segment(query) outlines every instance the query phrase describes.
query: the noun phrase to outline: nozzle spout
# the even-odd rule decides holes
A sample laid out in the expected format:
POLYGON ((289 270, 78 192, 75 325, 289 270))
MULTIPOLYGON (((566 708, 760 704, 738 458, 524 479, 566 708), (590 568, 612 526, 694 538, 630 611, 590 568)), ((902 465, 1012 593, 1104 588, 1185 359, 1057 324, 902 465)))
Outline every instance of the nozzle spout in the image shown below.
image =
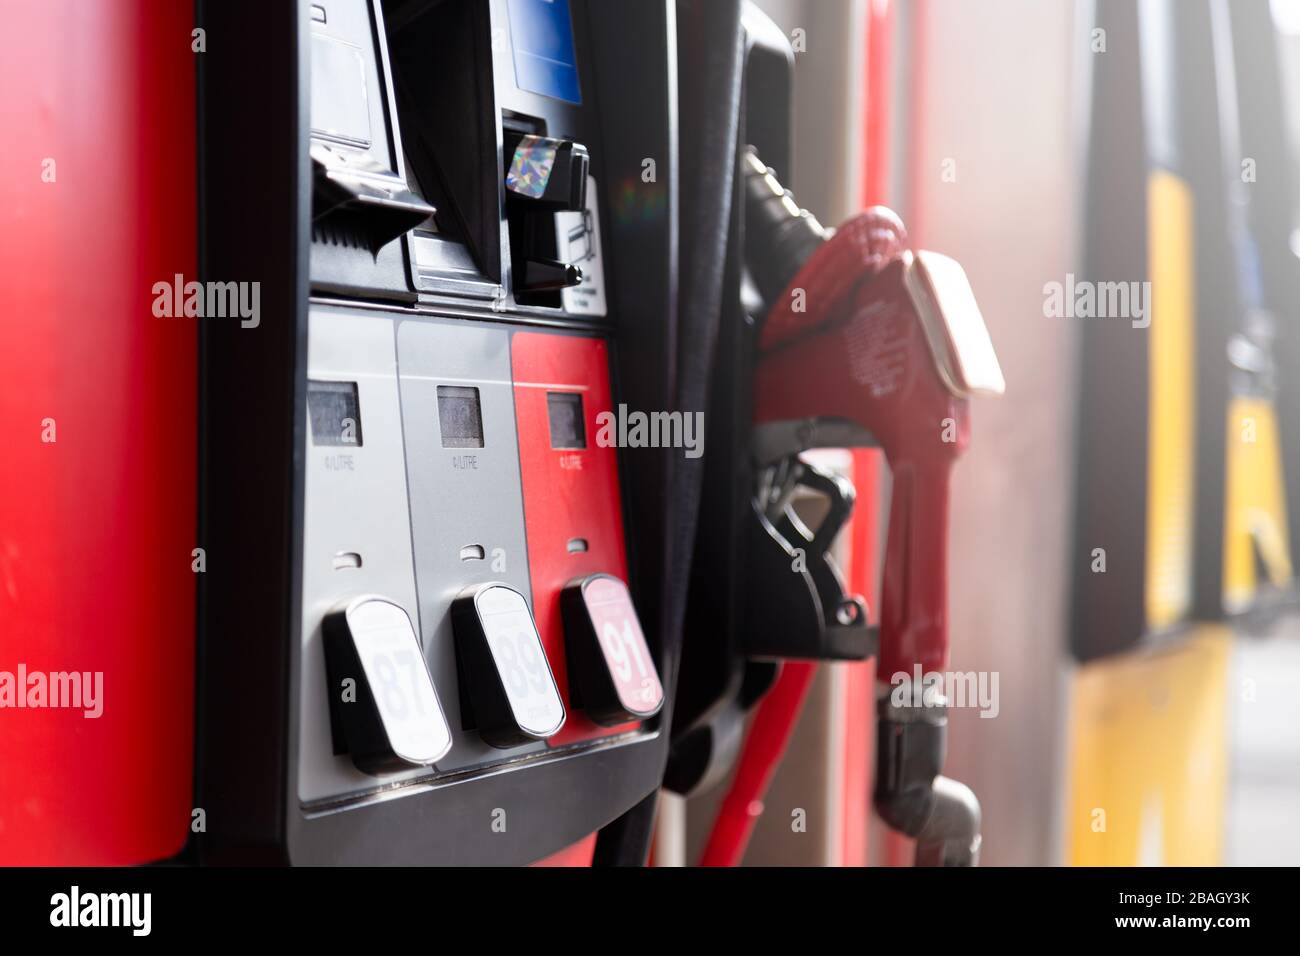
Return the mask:
POLYGON ((981 818, 979 802, 970 787, 940 774, 946 751, 946 702, 940 697, 918 703, 895 704, 887 695, 880 701, 877 752, 878 765, 874 799, 875 809, 888 826, 916 840, 916 866, 974 866, 978 864, 981 818))

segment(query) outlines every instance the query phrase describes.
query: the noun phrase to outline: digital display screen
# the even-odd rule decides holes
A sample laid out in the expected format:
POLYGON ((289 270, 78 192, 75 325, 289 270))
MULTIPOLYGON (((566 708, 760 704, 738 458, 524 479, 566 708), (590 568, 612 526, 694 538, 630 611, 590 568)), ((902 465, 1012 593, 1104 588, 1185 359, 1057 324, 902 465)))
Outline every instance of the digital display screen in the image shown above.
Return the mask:
POLYGON ((577 104, 582 101, 574 38, 568 0, 510 0, 508 5, 517 87, 522 90, 577 104))
POLYGON ((344 446, 359 447, 363 444, 357 384, 352 382, 309 381, 307 396, 310 424, 313 444, 319 446, 344 446))
POLYGON ((442 447, 457 449, 484 447, 483 429, 478 387, 438 386, 437 391, 438 412, 442 447))
POLYGON ((583 449, 587 447, 584 421, 582 395, 575 393, 548 392, 547 396, 551 442, 552 449, 583 449))

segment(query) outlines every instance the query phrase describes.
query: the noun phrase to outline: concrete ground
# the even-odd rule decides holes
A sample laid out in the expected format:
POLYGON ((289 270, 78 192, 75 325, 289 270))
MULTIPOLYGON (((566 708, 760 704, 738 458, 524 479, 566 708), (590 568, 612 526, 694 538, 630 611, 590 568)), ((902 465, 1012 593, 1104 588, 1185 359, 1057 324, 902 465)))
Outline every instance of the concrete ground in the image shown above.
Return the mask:
POLYGON ((1229 800, 1226 862, 1232 865, 1296 865, 1300 860, 1300 619, 1292 618, 1280 625, 1274 635, 1259 639, 1243 638, 1237 642, 1234 659, 1235 704, 1231 787, 1229 800))

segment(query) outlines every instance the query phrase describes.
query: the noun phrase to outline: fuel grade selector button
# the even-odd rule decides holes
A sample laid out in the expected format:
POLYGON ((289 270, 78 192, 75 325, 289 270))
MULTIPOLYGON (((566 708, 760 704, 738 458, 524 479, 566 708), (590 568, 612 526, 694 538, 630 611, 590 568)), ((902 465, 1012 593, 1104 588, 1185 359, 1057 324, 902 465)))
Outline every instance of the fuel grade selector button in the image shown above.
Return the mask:
POLYGON ((452 617, 462 681, 462 698, 468 696, 467 720, 471 721, 486 742, 501 749, 551 737, 563 727, 566 714, 529 605, 521 593, 506 585, 493 583, 474 587, 463 592, 452 605, 452 617))
POLYGON ((575 707, 579 701, 592 721, 607 726, 652 717, 662 708, 664 692, 628 590, 623 581, 611 575, 596 574, 572 583, 561 593, 561 607, 564 624, 568 673, 575 707))
POLYGON ((435 690, 410 618, 403 608, 381 597, 359 597, 327 615, 322 623, 336 753, 348 753, 360 770, 374 775, 396 772, 433 764, 447 753, 452 743, 451 732, 435 690))

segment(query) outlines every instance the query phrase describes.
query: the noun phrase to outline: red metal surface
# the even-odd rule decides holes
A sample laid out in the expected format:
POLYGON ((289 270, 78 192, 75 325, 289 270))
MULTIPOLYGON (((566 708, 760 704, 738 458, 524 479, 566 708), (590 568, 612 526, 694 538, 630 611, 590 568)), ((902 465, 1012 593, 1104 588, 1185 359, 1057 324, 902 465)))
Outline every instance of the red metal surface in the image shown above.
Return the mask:
POLYGON ((868 11, 865 73, 867 86, 865 100, 865 159, 863 171, 863 205, 867 207, 889 203, 888 187, 891 170, 889 161, 892 118, 891 102, 892 94, 894 6, 891 0, 870 0, 868 11))
MULTIPOLYGON (((844 723, 841 865, 864 866, 870 861, 868 840, 874 758, 875 692, 875 660, 844 665, 846 686, 844 723)), ((866 48, 865 140, 862 197, 864 207, 888 204, 892 115, 894 3, 889 0, 871 0, 868 9, 866 48)), ((849 530, 849 557, 846 569, 849 590, 864 597, 875 621, 879 619, 877 590, 879 515, 880 453, 872 448, 853 451, 853 479, 858 496, 849 530)))
POLYGON ((900 671, 911 674, 916 663, 925 671, 941 670, 947 661, 947 536, 948 490, 951 466, 970 441, 968 402, 954 397, 941 381, 919 320, 903 282, 903 262, 893 258, 881 269, 881 212, 872 209, 849 222, 813 256, 791 285, 805 290, 806 301, 820 306, 801 314, 791 308, 800 297, 785 294, 763 330, 763 354, 756 375, 755 418, 758 423, 832 417, 858 423, 873 434, 886 455, 894 479, 882 590, 879 674, 884 679, 900 671))
POLYGON ((569 715, 563 730, 549 741, 553 747, 634 729, 635 723, 609 729, 598 726, 570 707, 560 599, 561 589, 576 578, 603 571, 626 581, 627 572, 616 448, 599 446, 597 415, 613 410, 607 345, 602 339, 532 332, 515 334, 512 341, 513 376, 534 613, 542 641, 569 715), (551 447, 547 392, 576 393, 582 395, 586 449, 555 449, 551 447), (571 554, 568 543, 576 538, 587 541, 587 551, 571 554))
MULTIPOLYGON (((840 806, 842 840, 839 863, 844 866, 866 866, 869 858, 868 825, 872 793, 874 753, 875 680, 876 664, 874 658, 863 662, 844 664, 845 696, 842 788, 840 806)), ((853 517, 848 529, 849 553, 845 571, 848 590, 866 600, 873 622, 878 620, 877 585, 879 458, 878 451, 858 449, 853 454, 853 480, 857 494, 853 517)))
POLYGON ((785 662, 777 681, 756 709, 731 786, 720 808, 700 862, 701 867, 736 867, 741 861, 754 827, 763 809, 761 801, 785 752, 817 670, 817 664, 805 661, 785 662))
POLYGON ((4 115, 5 147, 0 153, 0 416, 6 461, 0 471, 0 672, 102 672, 103 715, 94 720, 73 709, 0 709, 0 864, 132 864, 179 852, 190 830, 192 791, 195 578, 190 566, 196 526, 196 329, 193 320, 155 318, 151 310, 153 282, 196 273, 195 57, 189 46, 193 4, 145 0, 87 3, 70 0, 16 0, 7 4, 0 42, 0 115, 4 115), (53 419, 55 442, 42 442, 45 419, 53 419))
MULTIPOLYGON (((928 100, 928 21, 930 13, 928 0, 915 0, 907 11, 909 44, 906 54, 909 63, 905 81, 906 111, 913 119, 908 125, 906 165, 913 170, 922 169, 925 107, 928 100)), ((913 242, 920 242, 926 233, 926 206, 923 200, 925 189, 924 176, 910 175, 907 179, 906 213, 913 242)), ((915 858, 915 842, 896 830, 886 830, 884 863, 893 867, 911 866, 915 858)))
MULTIPOLYGON (((913 0, 908 9, 909 46, 907 52, 908 64, 905 94, 907 112, 910 118, 905 146, 907 154, 905 162, 910 170, 924 170, 926 132, 924 125, 929 94, 927 81, 929 56, 928 25, 931 9, 928 0, 913 0)), ((924 201, 928 184, 925 176, 913 174, 907 177, 906 214, 914 241, 923 242, 928 234, 927 206, 924 201)))
POLYGON ((842 754, 843 768, 840 810, 842 832, 839 865, 851 867, 866 866, 869 860, 868 822, 872 800, 872 775, 874 748, 874 700, 875 660, 871 659, 863 662, 843 664, 845 672, 844 740, 842 754))
POLYGON ((580 868, 591 867, 598 834, 594 833, 577 843, 535 863, 531 866, 542 868, 580 868))

